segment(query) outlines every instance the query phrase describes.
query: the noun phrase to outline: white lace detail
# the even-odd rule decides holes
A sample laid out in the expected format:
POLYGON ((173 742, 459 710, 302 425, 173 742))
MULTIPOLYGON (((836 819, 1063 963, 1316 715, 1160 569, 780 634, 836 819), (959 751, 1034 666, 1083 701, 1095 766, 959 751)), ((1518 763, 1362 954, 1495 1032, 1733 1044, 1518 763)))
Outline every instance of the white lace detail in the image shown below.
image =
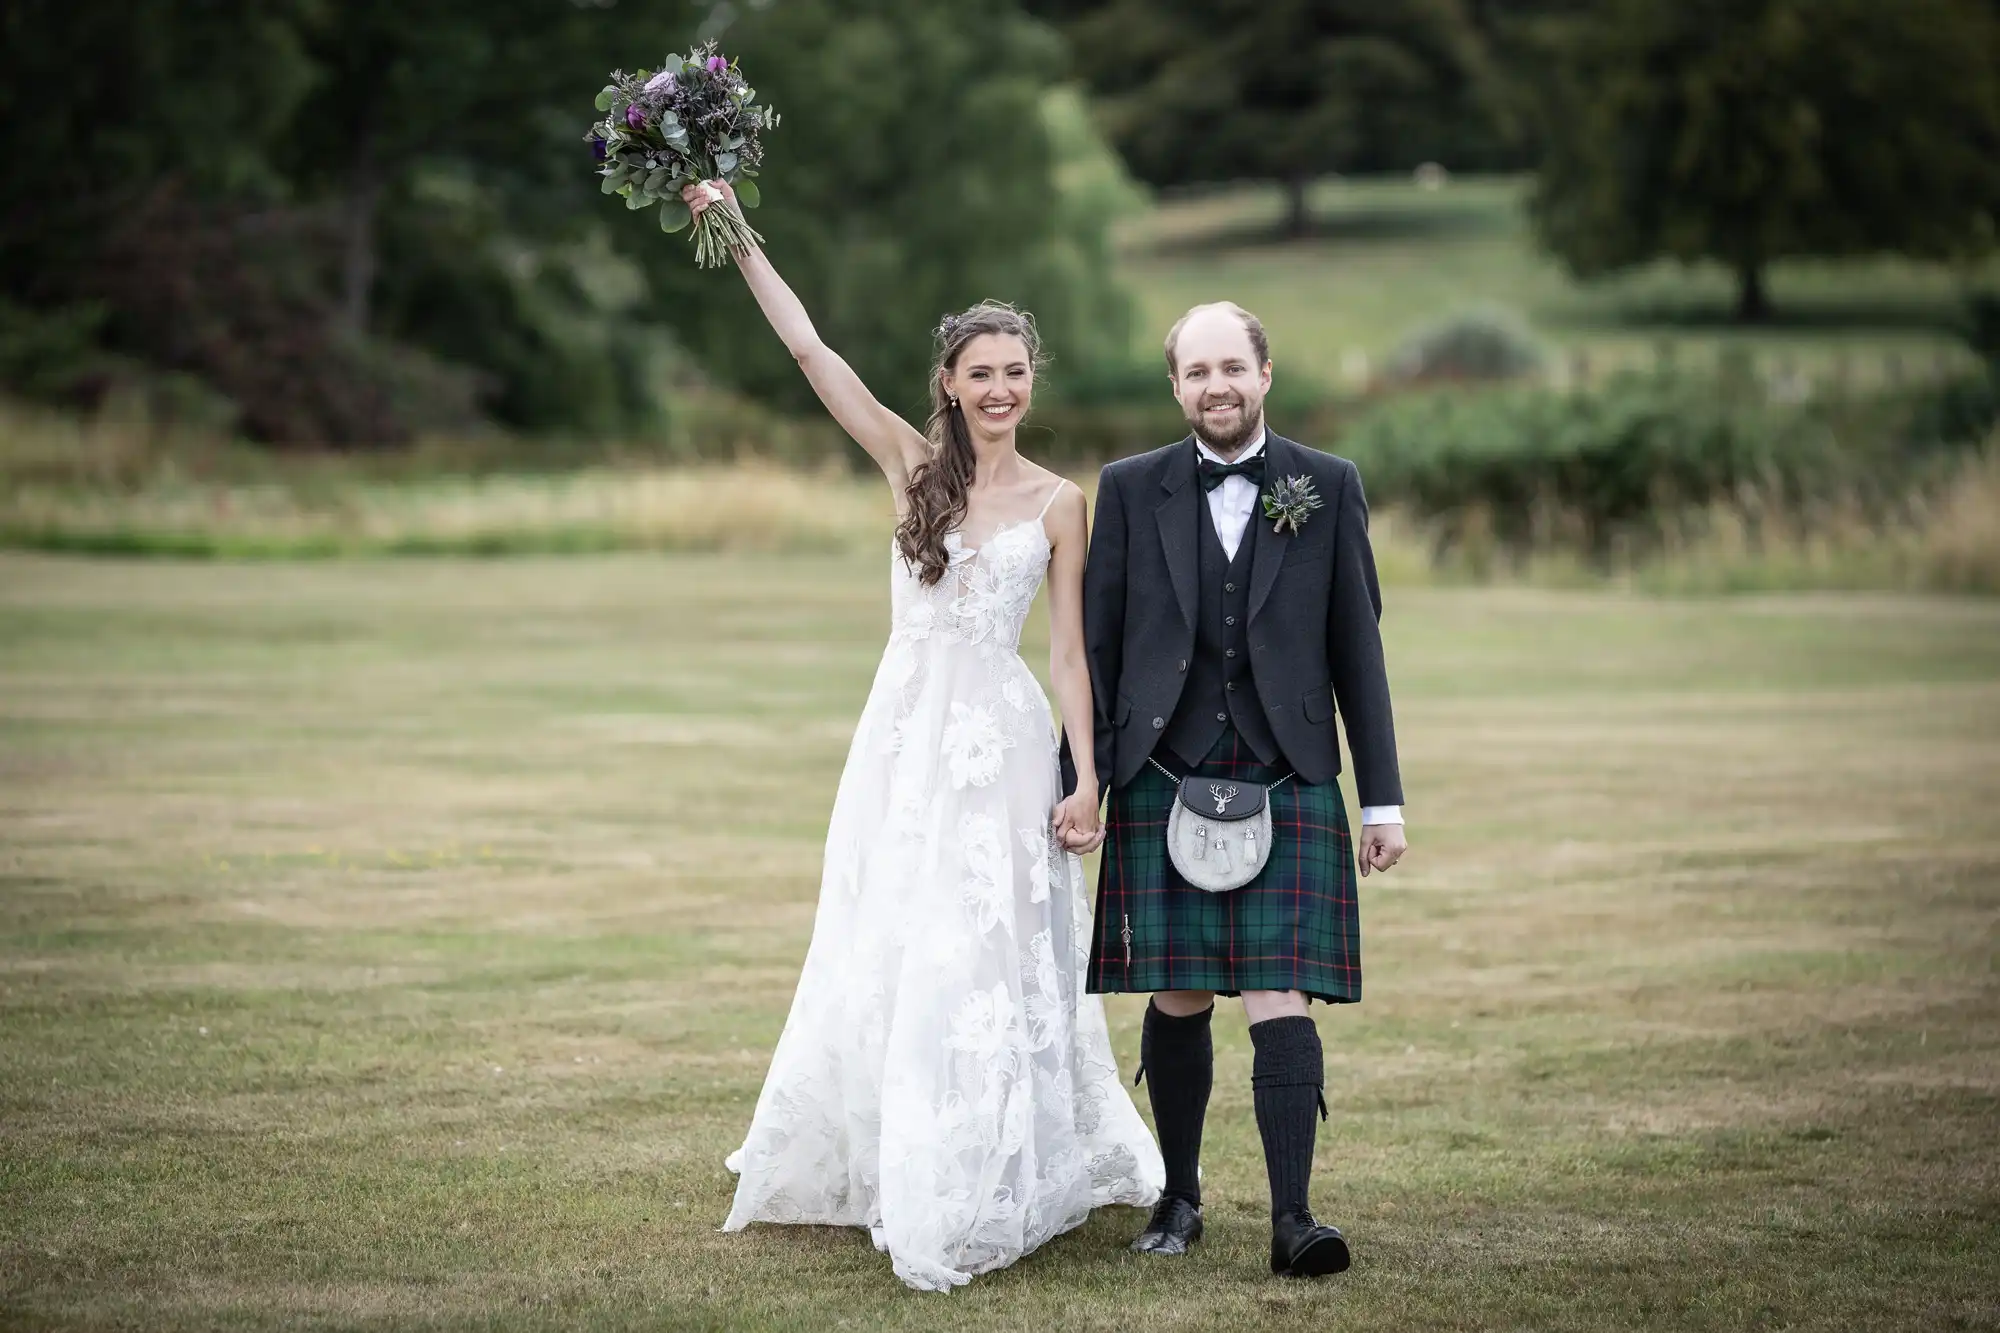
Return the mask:
POLYGON ((1060 793, 1051 708, 1017 649, 1024 621, 1049 564, 1049 542, 1040 519, 1002 525, 975 551, 951 536, 946 576, 929 588, 893 556, 891 637, 855 735, 830 820, 816 927, 794 1001, 743 1146, 728 1162, 741 1176, 725 1231, 760 1221, 866 1226, 905 1283, 944 1291, 1017 1259, 1108 1203, 1153 1204, 1165 1177, 1158 1151, 1117 1076, 1100 1002, 1082 990, 1091 923, 1080 863, 1054 839, 1050 818, 1060 793))

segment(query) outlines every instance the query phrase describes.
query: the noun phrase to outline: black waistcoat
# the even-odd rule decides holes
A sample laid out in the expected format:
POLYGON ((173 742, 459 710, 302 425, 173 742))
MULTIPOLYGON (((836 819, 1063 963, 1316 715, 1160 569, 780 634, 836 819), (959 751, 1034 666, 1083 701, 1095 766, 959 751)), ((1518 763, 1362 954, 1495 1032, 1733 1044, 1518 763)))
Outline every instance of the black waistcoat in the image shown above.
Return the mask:
POLYGON ((1190 768, 1202 762, 1230 724, 1265 765, 1281 764, 1282 755, 1268 723, 1250 669, 1247 634, 1249 586, 1260 525, 1252 515, 1233 559, 1227 556, 1217 534, 1205 493, 1195 486, 1199 530, 1198 605, 1195 642, 1182 694, 1162 738, 1169 749, 1190 768))

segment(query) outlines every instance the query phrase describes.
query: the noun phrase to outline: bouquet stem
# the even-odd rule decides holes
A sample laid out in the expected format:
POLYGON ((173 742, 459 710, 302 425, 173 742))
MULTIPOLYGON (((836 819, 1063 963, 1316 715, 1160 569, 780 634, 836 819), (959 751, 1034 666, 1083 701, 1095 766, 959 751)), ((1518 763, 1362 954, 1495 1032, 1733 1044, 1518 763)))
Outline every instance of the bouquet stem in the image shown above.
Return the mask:
POLYGON ((697 265, 703 268, 719 268, 730 262, 732 252, 750 249, 762 243, 762 237, 734 210, 720 202, 704 210, 694 222, 693 233, 697 265))

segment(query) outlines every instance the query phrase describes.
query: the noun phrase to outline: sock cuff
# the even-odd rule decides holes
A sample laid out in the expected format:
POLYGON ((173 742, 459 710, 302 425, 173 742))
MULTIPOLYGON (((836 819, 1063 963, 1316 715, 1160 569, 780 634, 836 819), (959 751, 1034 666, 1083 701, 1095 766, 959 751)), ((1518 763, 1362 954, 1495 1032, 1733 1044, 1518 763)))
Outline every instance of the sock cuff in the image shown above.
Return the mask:
POLYGON ((1287 1016, 1249 1025, 1254 1050, 1252 1088, 1295 1086, 1324 1087, 1323 1049, 1316 1026, 1308 1016, 1287 1016))

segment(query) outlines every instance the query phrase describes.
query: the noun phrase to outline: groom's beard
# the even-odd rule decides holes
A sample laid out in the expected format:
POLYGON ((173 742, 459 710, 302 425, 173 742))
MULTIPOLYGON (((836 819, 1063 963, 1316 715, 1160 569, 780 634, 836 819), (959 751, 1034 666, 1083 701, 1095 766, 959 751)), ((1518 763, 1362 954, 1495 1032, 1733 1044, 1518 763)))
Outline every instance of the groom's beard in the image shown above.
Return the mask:
POLYGON ((1243 410, 1245 406, 1240 397, 1229 400, 1239 408, 1233 416, 1233 425, 1218 426, 1209 423, 1204 412, 1183 415, 1195 435, 1212 450, 1226 457, 1240 449, 1255 437, 1262 425, 1261 405, 1253 412, 1243 410))

